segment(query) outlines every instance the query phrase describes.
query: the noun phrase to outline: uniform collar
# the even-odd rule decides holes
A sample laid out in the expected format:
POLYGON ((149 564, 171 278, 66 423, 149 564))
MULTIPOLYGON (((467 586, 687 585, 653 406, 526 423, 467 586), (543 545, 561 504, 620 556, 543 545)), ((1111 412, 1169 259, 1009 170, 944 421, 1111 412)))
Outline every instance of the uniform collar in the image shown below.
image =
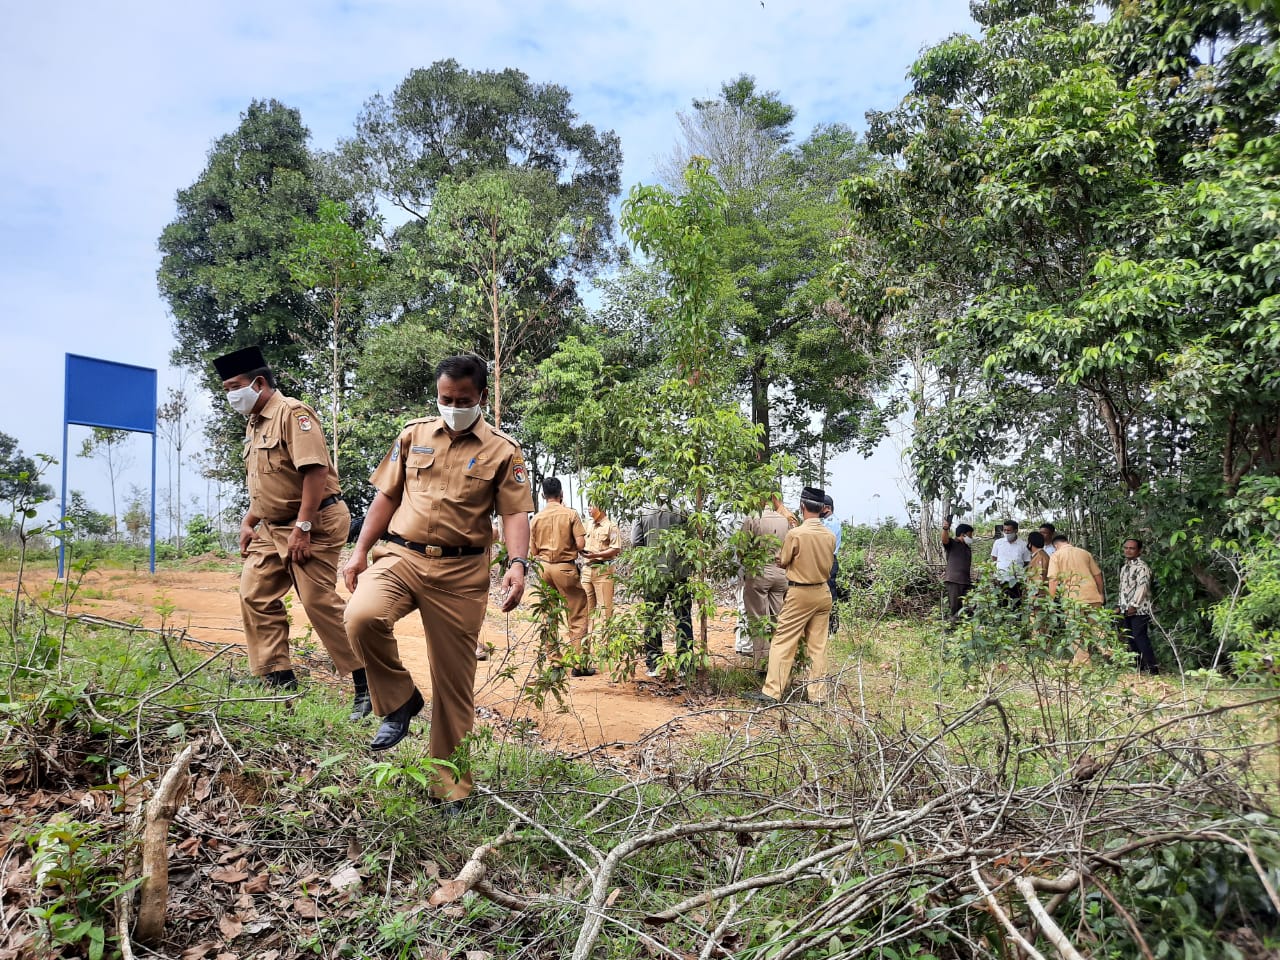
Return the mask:
POLYGON ((271 418, 279 407, 283 404, 283 396, 279 390, 275 389, 270 397, 259 412, 252 415, 251 420, 255 423, 263 421, 271 418))
POLYGON ((469 436, 475 436, 482 444, 493 430, 481 415, 468 430, 450 437, 443 418, 439 417, 435 418, 432 433, 436 435, 443 434, 455 443, 469 436))

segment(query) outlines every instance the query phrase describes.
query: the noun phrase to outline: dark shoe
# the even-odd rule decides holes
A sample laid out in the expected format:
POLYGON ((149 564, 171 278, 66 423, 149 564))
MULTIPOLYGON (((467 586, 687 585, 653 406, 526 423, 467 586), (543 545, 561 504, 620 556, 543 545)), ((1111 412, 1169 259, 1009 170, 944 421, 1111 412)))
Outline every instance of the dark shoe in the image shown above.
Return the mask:
POLYGON ((406 737, 409 732, 411 719, 423 710, 425 702, 420 692, 415 688, 408 702, 384 718, 369 748, 374 751, 383 751, 393 747, 406 737))
POLYGON ((438 798, 433 798, 432 803, 438 810, 442 818, 446 820, 456 820, 465 814, 468 808, 467 799, 457 799, 450 801, 443 801, 438 798))
POLYGON ((598 672, 594 667, 575 668, 574 667, 571 672, 574 678, 596 676, 598 672))
POLYGON ((352 722, 358 722, 371 714, 373 709, 370 694, 366 691, 362 692, 357 691, 354 697, 350 714, 348 719, 352 722))
POLYGON ((272 671, 262 676, 261 680, 264 686, 290 690, 297 689, 298 684, 296 676, 292 668, 283 670, 272 671))
POLYGON ((354 697, 351 712, 349 716, 349 721, 356 722, 361 720, 372 713, 372 705, 367 682, 367 675, 364 668, 358 668, 352 672, 352 679, 354 691, 354 697))
POLYGON ((771 706, 778 705, 778 700, 759 691, 751 691, 746 693, 742 694, 742 698, 749 701, 767 706, 771 706))

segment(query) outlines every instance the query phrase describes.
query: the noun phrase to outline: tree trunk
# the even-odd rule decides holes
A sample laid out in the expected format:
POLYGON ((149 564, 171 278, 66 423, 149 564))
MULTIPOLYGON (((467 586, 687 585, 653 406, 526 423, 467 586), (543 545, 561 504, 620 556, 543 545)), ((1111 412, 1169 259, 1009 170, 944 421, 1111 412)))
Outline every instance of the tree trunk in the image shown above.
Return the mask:
POLYGON ((753 362, 751 374, 751 393, 752 421, 757 425, 763 427, 762 444, 759 455, 761 461, 767 460, 772 453, 769 397, 768 396, 769 382, 765 375, 763 358, 758 358, 753 362))

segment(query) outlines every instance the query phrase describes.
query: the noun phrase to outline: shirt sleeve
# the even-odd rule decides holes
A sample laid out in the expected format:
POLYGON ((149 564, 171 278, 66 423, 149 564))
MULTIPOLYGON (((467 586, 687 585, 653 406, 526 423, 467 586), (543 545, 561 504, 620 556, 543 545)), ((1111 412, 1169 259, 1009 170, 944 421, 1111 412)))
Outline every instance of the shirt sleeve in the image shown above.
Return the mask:
POLYGON ((532 512, 533 508, 532 495, 529 487, 527 467, 520 448, 512 446, 510 455, 503 460, 495 480, 496 488, 495 498, 497 511, 500 515, 507 515, 532 512))
POLYGON ((608 535, 608 548, 614 548, 621 549, 622 544, 620 532, 620 529, 616 523, 611 523, 608 535))
POLYGON ((300 469, 312 466, 329 466, 329 457, 325 437, 314 412, 304 404, 289 405, 283 418, 282 434, 289 451, 289 455, 294 467, 300 469))
POLYGON ((585 539, 586 533, 583 522, 579 514, 574 510, 571 525, 571 534, 576 542, 577 538, 581 538, 585 539))
POLYGON ((371 484, 380 492, 393 501, 399 502, 403 496, 405 485, 404 455, 408 442, 408 432, 402 432, 397 438, 388 452, 370 477, 371 484))
POLYGON ((1092 554, 1089 554, 1089 574, 1094 577, 1100 576, 1102 572, 1100 568, 1092 554))
POLYGON ((788 531, 787 535, 784 537, 781 550, 779 556, 778 565, 784 568, 788 567, 795 560, 798 550, 798 538, 793 535, 792 531, 788 531))

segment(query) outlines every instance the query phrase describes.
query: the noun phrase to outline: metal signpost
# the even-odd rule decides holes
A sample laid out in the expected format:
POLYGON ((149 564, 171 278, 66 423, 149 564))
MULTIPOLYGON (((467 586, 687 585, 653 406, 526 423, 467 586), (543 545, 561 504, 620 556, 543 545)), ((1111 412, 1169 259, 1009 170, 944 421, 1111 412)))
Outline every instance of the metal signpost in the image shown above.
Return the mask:
POLYGON ((157 404, 157 371, 152 369, 67 353, 66 363, 62 464, 61 509, 63 536, 60 541, 58 555, 58 577, 65 577, 65 541, 67 492, 68 427, 72 424, 150 434, 152 438, 151 469, 150 570, 155 573, 156 464, 157 446, 156 426, 157 404))

